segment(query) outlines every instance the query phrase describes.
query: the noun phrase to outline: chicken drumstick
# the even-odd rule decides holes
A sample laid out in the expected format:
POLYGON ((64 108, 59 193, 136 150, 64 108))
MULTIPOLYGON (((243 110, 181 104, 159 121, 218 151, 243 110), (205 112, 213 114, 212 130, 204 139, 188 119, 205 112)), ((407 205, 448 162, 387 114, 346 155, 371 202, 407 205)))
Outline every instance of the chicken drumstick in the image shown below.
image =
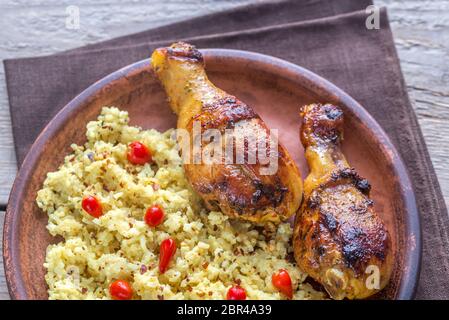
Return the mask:
MULTIPOLYGON (((226 215, 260 224, 275 224, 286 220, 297 211, 302 199, 302 183, 299 171, 287 151, 281 145, 277 145, 278 151, 274 159, 277 163, 277 170, 269 175, 262 171, 267 167, 267 163, 262 163, 258 157, 254 163, 249 162, 247 155, 261 153, 259 146, 243 144, 245 156, 243 164, 235 161, 220 161, 212 163, 183 163, 187 178, 192 186, 205 201, 206 205, 211 209, 221 209, 226 215)), ((194 46, 180 42, 169 47, 156 49, 152 56, 151 62, 156 75, 162 84, 167 94, 171 108, 178 116, 177 129, 185 129, 189 132, 193 147, 193 133, 196 121, 203 133, 209 129, 214 129, 224 136, 229 129, 237 129, 234 134, 256 139, 265 136, 270 141, 269 130, 262 119, 255 113, 253 109, 235 97, 218 88, 207 79, 202 55, 194 46)), ((212 142, 203 141, 203 149, 212 142)), ((268 146, 268 154, 272 151, 268 146)), ((265 155, 269 158, 273 153, 265 155)))
POLYGON ((373 202, 369 197, 370 185, 366 179, 362 179, 348 163, 340 148, 343 132, 343 111, 334 105, 311 104, 302 108, 301 113, 303 119, 301 133, 301 141, 305 149, 305 155, 311 171, 304 183, 304 201, 300 211, 296 217, 293 240, 295 258, 300 268, 323 285, 333 299, 358 299, 365 298, 379 291, 388 283, 392 268, 392 254, 390 236, 383 222, 373 209, 373 202))

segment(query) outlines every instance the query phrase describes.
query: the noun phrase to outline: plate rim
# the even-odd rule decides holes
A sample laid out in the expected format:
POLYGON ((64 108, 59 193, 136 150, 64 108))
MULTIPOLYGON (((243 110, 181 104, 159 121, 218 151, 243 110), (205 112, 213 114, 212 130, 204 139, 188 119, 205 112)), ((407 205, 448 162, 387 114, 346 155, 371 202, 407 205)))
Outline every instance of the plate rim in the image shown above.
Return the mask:
MULTIPOLYGON (((281 68, 293 76, 296 75, 307 80, 327 92, 331 92, 359 118, 363 120, 375 133, 377 137, 390 152, 394 171, 399 178, 400 183, 404 197, 404 204, 407 212, 404 216, 406 235, 413 235, 412 239, 407 239, 403 268, 409 268, 406 273, 402 271, 401 276, 401 281, 396 299, 401 300, 413 299, 417 289, 421 267, 422 247, 422 234, 420 217, 412 184, 404 162, 386 133, 366 109, 347 93, 329 81, 305 68, 281 59, 255 52, 239 50, 211 48, 212 49, 200 49, 206 59, 210 57, 228 59, 241 59, 264 64, 276 69, 281 68)), ((40 133, 30 148, 15 179, 9 198, 4 220, 3 241, 3 260, 6 282, 11 299, 28 299, 25 288, 24 280, 20 275, 18 236, 21 204, 20 198, 26 186, 26 180, 34 170, 42 152, 47 139, 56 133, 67 120, 79 107, 88 98, 112 82, 142 68, 149 65, 150 58, 146 58, 128 65, 109 74, 92 84, 75 97, 60 110, 48 123, 40 133)))

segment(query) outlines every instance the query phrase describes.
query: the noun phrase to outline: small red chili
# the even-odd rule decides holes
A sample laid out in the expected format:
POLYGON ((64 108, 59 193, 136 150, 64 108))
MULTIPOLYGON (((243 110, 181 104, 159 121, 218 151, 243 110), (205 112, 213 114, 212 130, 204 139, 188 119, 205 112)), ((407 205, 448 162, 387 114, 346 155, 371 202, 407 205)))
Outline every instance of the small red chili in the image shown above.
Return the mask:
POLYGON ((176 251, 176 245, 175 241, 171 238, 167 238, 161 242, 160 247, 159 269, 160 273, 165 273, 165 272, 168 268, 170 261, 174 255, 176 251))
POLYGON ((149 162, 152 162, 152 156, 150 151, 143 143, 136 141, 131 143, 130 142, 127 154, 128 161, 134 164, 142 165, 149 162))
POLYGON ((293 295, 292 282, 290 276, 287 270, 283 269, 280 269, 280 270, 272 275, 272 283, 279 291, 285 295, 290 299, 294 298, 293 297, 293 295))
POLYGON ((100 202, 96 197, 92 196, 88 195, 90 196, 85 196, 82 200, 82 208, 90 215, 96 218, 100 217, 103 213, 102 206, 100 202))
POLYGON ((130 285, 127 281, 121 280, 116 280, 110 284, 109 290, 111 295, 113 299, 118 300, 130 300, 132 297, 132 293, 133 295, 132 289, 130 285))
POLYGON ((236 285, 230 288, 229 289, 227 293, 227 300, 246 300, 246 293, 245 289, 244 289, 238 285, 236 285))
POLYGON ((164 216, 164 212, 162 208, 158 205, 153 205, 146 210, 145 217, 144 217, 146 224, 150 226, 151 227, 155 227, 162 223, 164 216))

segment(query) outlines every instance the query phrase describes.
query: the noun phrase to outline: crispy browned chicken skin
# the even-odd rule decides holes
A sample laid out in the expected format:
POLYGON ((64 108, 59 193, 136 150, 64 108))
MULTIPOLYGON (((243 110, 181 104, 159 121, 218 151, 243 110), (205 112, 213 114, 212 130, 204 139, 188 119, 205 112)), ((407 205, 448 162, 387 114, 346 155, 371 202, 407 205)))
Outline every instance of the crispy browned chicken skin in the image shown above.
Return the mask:
POLYGON ((302 108, 301 113, 303 119, 301 133, 301 141, 305 149, 305 155, 311 171, 304 183, 304 202, 296 219, 293 240, 295 258, 300 268, 321 284, 333 299, 359 299, 368 297, 381 289, 388 283, 392 268, 392 257, 390 236, 383 222, 373 209, 373 202, 369 197, 370 185, 367 180, 362 178, 349 165, 340 149, 343 132, 343 111, 334 105, 311 104, 302 108), (374 271, 377 266, 380 277, 379 286, 377 289, 374 271))
MULTIPOLYGON (((260 224, 271 225, 287 219, 297 211, 302 199, 302 183, 299 171, 286 150, 279 144, 277 156, 268 146, 265 157, 275 156, 278 168, 274 174, 265 174, 261 168, 267 169, 267 164, 260 162, 258 156, 255 163, 248 160, 248 154, 259 152, 258 145, 244 144, 244 163, 236 164, 236 159, 231 159, 230 164, 223 161, 216 163, 185 163, 184 167, 186 175, 193 188, 200 194, 210 209, 220 209, 227 215, 260 224)), ((156 49, 152 56, 152 65, 167 94, 171 108, 178 116, 178 129, 188 129, 193 148, 193 140, 194 122, 199 120, 202 133, 209 129, 216 129, 224 136, 230 136, 224 130, 239 128, 238 134, 255 138, 266 137, 266 146, 270 140, 269 130, 262 119, 255 113, 253 109, 235 97, 218 88, 209 81, 205 72, 202 54, 194 46, 179 42, 169 47, 156 49)), ((203 140, 203 151, 209 142, 203 140)), ((224 144, 224 139, 218 144, 224 144)))

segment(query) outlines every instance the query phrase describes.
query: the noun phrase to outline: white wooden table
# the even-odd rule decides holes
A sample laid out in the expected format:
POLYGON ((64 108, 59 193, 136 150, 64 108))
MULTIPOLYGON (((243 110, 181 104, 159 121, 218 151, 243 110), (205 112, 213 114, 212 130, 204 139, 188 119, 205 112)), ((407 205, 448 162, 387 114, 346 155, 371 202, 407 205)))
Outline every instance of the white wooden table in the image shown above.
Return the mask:
MULTIPOLYGON (((2 0, 0 4, 0 60, 4 59, 48 54, 131 33, 195 16, 258 1, 252 0, 136 0, 125 3, 121 0, 2 0), (71 5, 77 5, 80 10, 80 30, 65 29, 66 15, 66 8, 71 5)), ((449 203, 449 162, 447 158, 449 154, 449 81, 449 0, 375 0, 376 5, 388 6, 390 19, 409 94, 420 124, 447 203, 449 203)), ((4 212, 11 186, 17 171, 17 166, 14 152, 4 70, 0 66, 0 231, 2 231, 4 212)), ((0 267, 0 299, 9 299, 3 272, 3 263, 0 267)))

